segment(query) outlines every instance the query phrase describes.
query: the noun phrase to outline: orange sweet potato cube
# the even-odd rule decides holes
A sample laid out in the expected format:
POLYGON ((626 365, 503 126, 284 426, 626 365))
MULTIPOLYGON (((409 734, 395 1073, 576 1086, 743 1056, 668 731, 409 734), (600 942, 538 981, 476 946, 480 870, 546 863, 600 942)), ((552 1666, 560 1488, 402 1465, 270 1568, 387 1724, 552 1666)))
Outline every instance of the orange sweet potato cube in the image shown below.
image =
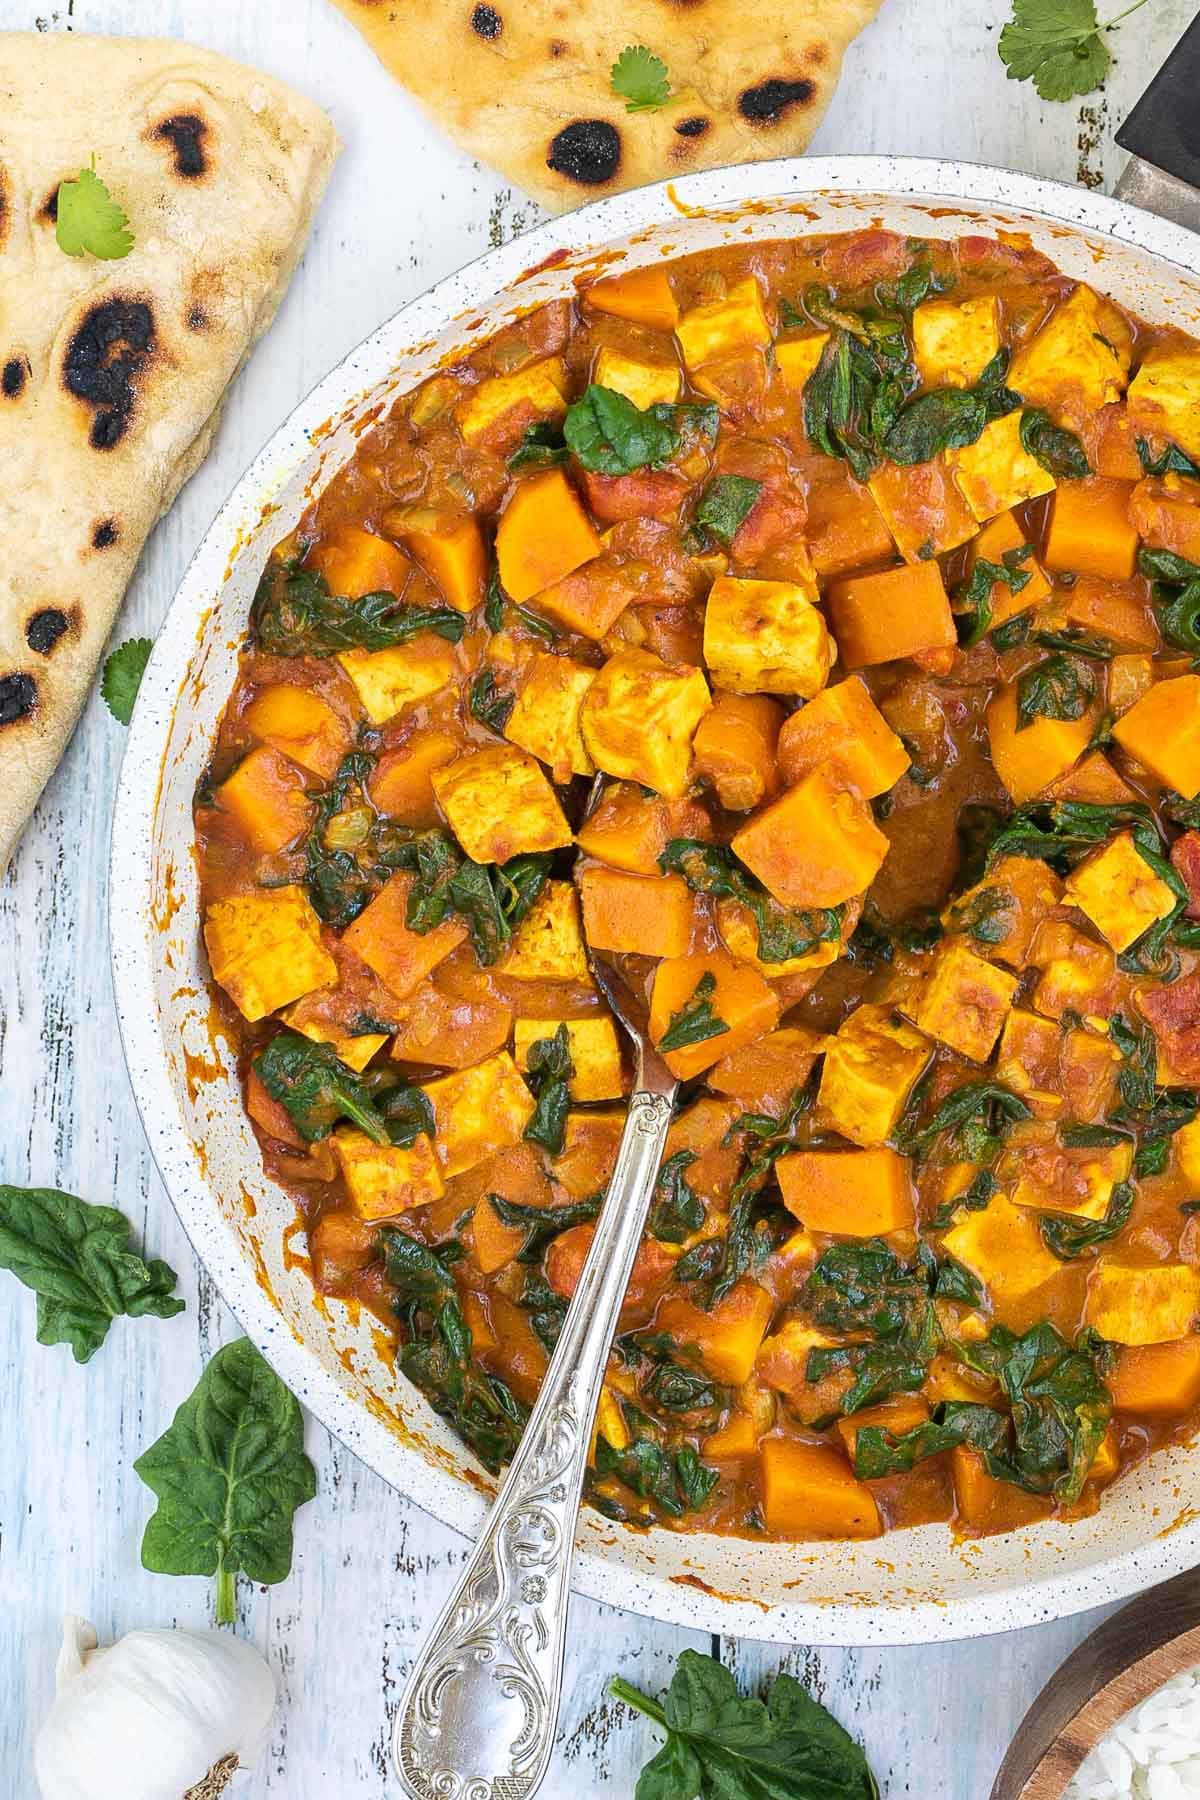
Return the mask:
POLYGON ((266 743, 252 750, 215 792, 219 807, 235 818, 249 843, 257 853, 269 855, 282 849, 307 831, 315 810, 305 790, 305 773, 297 764, 266 743))
POLYGON ((908 564, 922 564, 965 543, 977 530, 975 517, 963 499, 942 457, 914 465, 899 465, 885 462, 870 478, 867 485, 901 555, 908 564))
POLYGON ((414 879, 412 874, 402 871, 394 875, 343 934, 342 941, 401 999, 405 998, 429 972, 466 938, 468 928, 452 916, 423 934, 412 931, 406 923, 407 906, 414 879))
MULTIPOLYGON (((1030 577, 1016 593, 1007 584, 998 581, 993 584, 990 595, 992 625, 998 625, 1040 603, 1051 593, 1051 585, 1031 551, 1016 564, 1016 570, 1030 577)), ((971 545, 971 568, 981 559, 1003 567, 1004 557, 1029 543, 1029 537, 1018 524, 1013 512, 1009 510, 1001 513, 984 525, 971 545)))
POLYGON ((622 568, 614 565, 604 556, 597 556, 537 593, 536 608, 565 628, 598 642, 606 637, 627 607, 640 596, 622 568))
POLYGON ((863 1539, 879 1536, 884 1528, 870 1487, 855 1478, 843 1454, 826 1444, 780 1437, 769 1437, 763 1441, 761 1453, 764 1521, 769 1532, 790 1539, 848 1538, 863 1539))
POLYGON ((514 1018, 509 1007, 482 999, 464 999, 442 993, 432 980, 422 980, 393 1010, 389 1020, 396 1026, 390 1055, 404 1061, 444 1068, 465 1068, 492 1055, 508 1044, 514 1018))
POLYGON ((567 576, 601 552, 600 538, 563 470, 555 468, 521 479, 516 485, 498 522, 496 546, 501 582, 506 593, 517 603, 524 602, 567 576))
POLYGON ((890 844, 875 822, 869 806, 856 792, 839 786, 824 767, 818 768, 754 816, 732 839, 732 850, 782 905, 790 907, 832 907, 865 890, 879 871, 890 844))
POLYGON ((1095 730, 1096 714, 1092 708, 1077 721, 1036 716, 1018 730, 1016 683, 1004 686, 987 707, 986 716, 991 758, 997 774, 1017 806, 1027 803, 1075 765, 1083 754, 1095 730))
POLYGON ((712 707, 698 724, 692 743, 693 771, 711 781, 722 806, 732 811, 748 811, 772 794, 779 784, 774 751, 784 717, 783 708, 768 696, 717 692, 712 707))
POLYGON ((578 881, 586 939, 594 949, 610 952, 625 952, 658 957, 677 957, 686 954, 690 946, 695 912, 692 892, 679 875, 641 876, 599 866, 584 869, 578 881))
POLYGON ((1188 674, 1156 683, 1115 724, 1112 732, 1119 745, 1163 782, 1189 800, 1200 793, 1200 675, 1188 674))
POLYGON ((843 665, 850 670, 875 665, 927 651, 957 647, 957 633, 939 565, 934 560, 872 574, 850 575, 833 582, 828 594, 828 609, 843 665))
POLYGON ((447 603, 459 612, 467 613, 483 602, 487 580, 486 554, 479 524, 473 516, 440 511, 430 508, 390 509, 386 516, 387 523, 438 587, 447 603))
POLYGON ((1047 1518, 1054 1507, 1052 1498, 1028 1494, 1011 1483, 1002 1482, 989 1474, 980 1453, 962 1444, 951 1452, 957 1524, 973 1534, 986 1534, 1015 1529, 1047 1518))
POLYGON ((582 297, 587 308, 660 331, 673 331, 679 319, 679 310, 666 269, 661 267, 646 267, 596 281, 583 290, 582 297))
POLYGON ((838 1420, 835 1428, 853 1464, 859 1432, 866 1426, 881 1429, 898 1438, 928 1422, 930 1415, 928 1402, 918 1394, 896 1394, 880 1403, 838 1420))
POLYGON ((664 959, 655 972, 650 1004, 649 1033, 671 1071, 681 1080, 686 1080, 773 1028, 779 1020, 779 999, 757 970, 719 951, 664 959), (720 1021, 728 1029, 677 1049, 661 1050, 662 1040, 694 1006, 705 1004, 705 994, 713 1021, 720 1021))
POLYGON ((1200 1336, 1193 1336, 1156 1344, 1122 1347, 1107 1381, 1115 1408, 1144 1415, 1170 1417, 1189 1410, 1200 1400, 1200 1336))
POLYGON ((706 1370, 717 1380, 738 1387, 750 1379, 758 1351, 765 1335, 774 1309, 772 1295, 748 1277, 744 1277, 710 1310, 705 1312, 680 1295, 669 1295, 660 1305, 656 1325, 678 1343, 695 1347, 706 1370))
POLYGON ((913 1189, 908 1159, 886 1146, 865 1149, 796 1151, 781 1158, 775 1168, 785 1205, 806 1229, 841 1237, 870 1237, 912 1227, 915 1217, 913 1189))
POLYGON ((419 727, 402 745, 386 751, 381 755, 368 781, 368 792, 379 810, 403 824, 420 829, 438 824, 439 813, 432 780, 433 773, 455 760, 463 748, 462 740, 438 726, 419 727))
POLYGON ((696 819, 681 820, 679 829, 673 829, 673 815, 680 809, 673 803, 644 793, 635 782, 612 781, 575 836, 578 847, 589 856, 629 873, 650 875, 659 873, 658 858, 672 836, 692 836, 696 819))
POLYGON ((1060 481, 1052 504, 1051 520, 1043 557, 1046 568, 1121 580, 1134 575, 1139 534, 1130 517, 1131 484, 1092 475, 1083 479, 1060 481))
POLYGON ((822 470, 822 478, 813 480, 808 495, 807 541, 815 571, 822 580, 893 560, 893 541, 882 515, 867 489, 842 472, 826 476, 822 470))
POLYGON ((302 767, 326 779, 333 775, 350 742, 350 728, 327 701, 311 689, 288 683, 274 683, 261 689, 242 714, 242 722, 259 741, 270 745, 302 767))
POLYGON ((1068 623, 1089 632, 1097 633, 1133 650, 1156 651, 1161 641, 1150 600, 1148 584, 1141 578, 1120 582, 1082 573, 1066 593, 1066 618, 1068 623))
POLYGON ((324 577, 331 593, 355 600, 368 593, 383 592, 400 595, 413 572, 412 565, 395 544, 377 534, 345 524, 308 552, 305 566, 314 569, 324 577))
POLYGON ((911 760, 901 740, 886 722, 860 677, 854 676, 825 689, 786 719, 779 735, 777 754, 781 776, 788 785, 797 783, 823 763, 829 763, 868 800, 888 791, 905 772, 911 760))

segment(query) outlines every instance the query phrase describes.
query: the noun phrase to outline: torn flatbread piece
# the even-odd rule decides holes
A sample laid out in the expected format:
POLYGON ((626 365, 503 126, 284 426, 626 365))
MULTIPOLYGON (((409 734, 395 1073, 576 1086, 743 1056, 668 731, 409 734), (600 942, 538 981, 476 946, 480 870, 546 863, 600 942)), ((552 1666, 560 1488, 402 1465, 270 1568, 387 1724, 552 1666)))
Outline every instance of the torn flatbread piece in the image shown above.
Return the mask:
POLYGON ((460 145, 557 211, 612 192, 710 167, 796 155, 808 146, 835 90, 845 48, 878 12, 880 0, 668 0, 518 0, 336 0, 386 65, 460 145), (611 71, 624 49, 643 45, 666 65, 670 96, 663 106, 631 113, 612 86, 611 71))
POLYGON ((225 390, 286 292, 339 146, 321 109, 262 74, 201 50, 169 41, 5 32, 0 35, 0 870, 70 737, 146 536, 208 451, 225 390), (55 239, 58 192, 94 161, 95 170, 128 219, 135 244, 120 261, 65 254, 55 239))

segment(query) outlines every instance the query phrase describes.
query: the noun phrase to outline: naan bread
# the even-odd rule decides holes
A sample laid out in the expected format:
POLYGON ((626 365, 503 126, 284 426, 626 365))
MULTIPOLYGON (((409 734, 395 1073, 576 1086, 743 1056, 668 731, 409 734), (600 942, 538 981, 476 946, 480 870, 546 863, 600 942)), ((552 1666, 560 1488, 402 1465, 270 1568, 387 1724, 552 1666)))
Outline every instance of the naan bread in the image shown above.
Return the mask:
POLYGON ((806 149, 834 93, 845 48, 874 16, 882 0, 574 0, 395 0, 336 0, 390 70, 464 147, 558 211, 620 189, 709 167, 793 155, 806 149), (610 70, 626 46, 645 45, 667 64, 673 96, 661 110, 629 114, 611 87, 610 70))
POLYGON ((202 50, 171 42, 56 34, 0 33, 0 871, 73 729, 145 538, 209 448, 224 391, 284 295, 337 151, 337 136, 322 110, 271 79, 202 50), (57 191, 94 157, 98 173, 128 216, 136 245, 122 261, 67 256, 54 238, 57 191))

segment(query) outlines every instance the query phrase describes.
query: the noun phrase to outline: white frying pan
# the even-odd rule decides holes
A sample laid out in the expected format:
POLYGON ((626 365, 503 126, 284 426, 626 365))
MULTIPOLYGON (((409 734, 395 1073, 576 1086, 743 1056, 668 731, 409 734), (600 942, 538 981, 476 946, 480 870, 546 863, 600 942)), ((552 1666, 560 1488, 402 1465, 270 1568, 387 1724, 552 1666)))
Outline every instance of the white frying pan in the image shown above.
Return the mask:
MULTIPOLYGON (((512 314, 566 293, 603 255, 605 272, 723 244, 879 227, 926 239, 1021 231, 1071 276, 1097 284, 1137 314, 1200 331, 1200 221, 1200 21, 1129 121, 1120 141, 1137 154, 1115 200, 991 168, 902 158, 819 158, 720 170, 618 196, 547 224, 447 279, 382 326, 326 378, 277 432, 234 490, 196 555, 161 632, 140 693, 123 768, 114 826, 110 891, 114 982, 128 1066, 150 1145, 193 1246, 247 1331, 302 1401, 371 1467, 442 1520, 474 1536, 492 1485, 451 1433, 380 1355, 370 1320, 319 1296, 283 1246, 293 1202, 263 1174, 226 1043, 210 1031, 208 975, 200 944, 190 805, 233 675, 255 583, 271 546, 293 526, 309 497, 352 452, 365 419, 431 371, 448 350, 482 341, 512 314)), ((783 1545, 618 1526, 585 1509, 574 1575, 579 1590, 685 1626, 790 1643, 886 1643, 964 1637, 1028 1624, 1114 1599, 1200 1563, 1200 1447, 1163 1450, 1108 1491, 1096 1516, 957 1546, 945 1524, 895 1533, 877 1542, 783 1545)))

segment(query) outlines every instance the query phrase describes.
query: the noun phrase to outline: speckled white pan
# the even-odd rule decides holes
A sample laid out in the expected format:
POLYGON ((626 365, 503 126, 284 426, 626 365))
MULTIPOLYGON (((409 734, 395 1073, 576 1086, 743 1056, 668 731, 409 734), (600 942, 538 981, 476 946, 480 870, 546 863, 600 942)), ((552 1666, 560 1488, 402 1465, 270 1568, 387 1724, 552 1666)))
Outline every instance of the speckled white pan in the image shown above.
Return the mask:
MULTIPOLYGON (((1078 190, 971 165, 861 157, 749 165, 621 195, 542 227, 448 279, 386 323, 324 380, 276 434, 233 492, 196 555, 157 641, 130 731, 114 822, 110 895, 114 981, 129 1070, 152 1151, 194 1247, 251 1336, 303 1402, 371 1467, 438 1517, 469 1534, 481 1523, 489 1484, 449 1432, 379 1353, 380 1335, 338 1302, 322 1303, 283 1245, 293 1203, 264 1175, 222 1038, 213 1035, 191 847, 191 799, 232 680, 252 593, 270 546, 295 523, 307 498, 352 451, 364 419, 433 369, 449 350, 484 338, 514 312, 566 293, 602 250, 607 271, 719 244, 879 226, 922 238, 1023 231, 1070 275, 1096 282, 1138 313, 1195 330, 1200 320, 1200 239, 1128 206, 1078 190)), ((1047 1526, 957 1546, 944 1525, 897 1533, 877 1542, 785 1546, 617 1527, 588 1510, 581 1521, 575 1582, 582 1591, 686 1626, 795 1643, 907 1642, 988 1633, 1071 1613, 1163 1579, 1200 1561, 1200 1452, 1182 1448, 1159 1454, 1109 1493, 1096 1517, 1070 1527, 1047 1526)))

